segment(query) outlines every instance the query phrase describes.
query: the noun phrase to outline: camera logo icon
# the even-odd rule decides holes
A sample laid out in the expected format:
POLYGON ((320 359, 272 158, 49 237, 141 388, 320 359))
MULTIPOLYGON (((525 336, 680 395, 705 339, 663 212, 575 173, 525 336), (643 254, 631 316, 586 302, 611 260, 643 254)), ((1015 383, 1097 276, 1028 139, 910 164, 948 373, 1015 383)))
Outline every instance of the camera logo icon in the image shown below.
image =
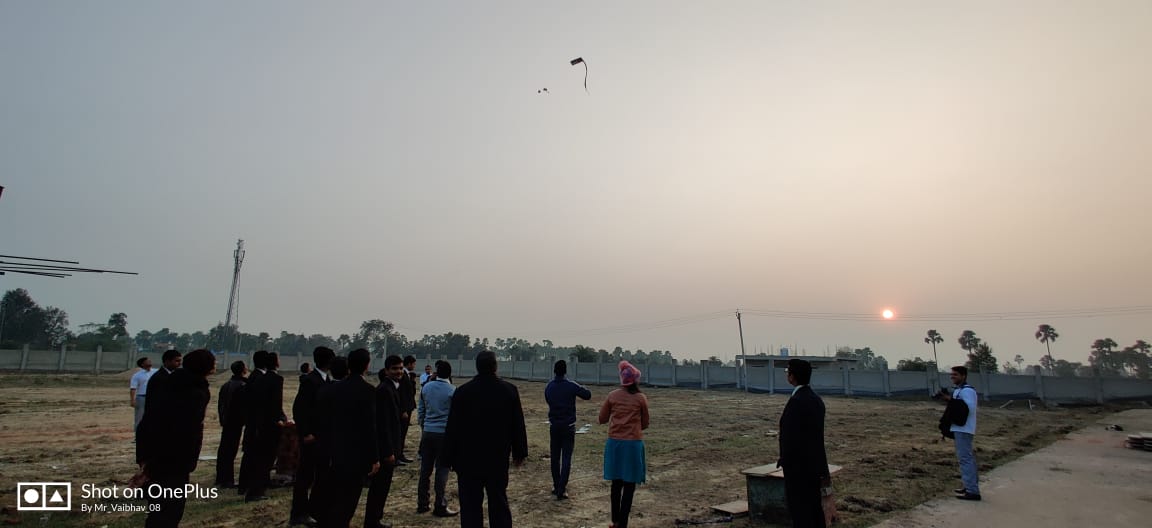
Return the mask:
POLYGON ((22 511, 71 511, 71 483, 63 482, 19 482, 17 486, 18 497, 17 510, 22 511))

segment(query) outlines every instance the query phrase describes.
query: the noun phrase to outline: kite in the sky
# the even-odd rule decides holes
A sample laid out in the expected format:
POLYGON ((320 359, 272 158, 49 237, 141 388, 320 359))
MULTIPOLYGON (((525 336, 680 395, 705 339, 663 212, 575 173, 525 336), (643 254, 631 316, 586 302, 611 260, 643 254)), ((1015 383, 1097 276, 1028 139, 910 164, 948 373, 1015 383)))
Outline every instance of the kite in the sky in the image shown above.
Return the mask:
POLYGON ((588 67, 586 62, 581 56, 571 60, 570 63, 573 66, 583 63, 585 68, 585 73, 584 86, 587 94, 588 92, 587 82, 588 72, 588 67))
POLYGON ((538 94, 543 93, 550 93, 547 88, 546 87, 538 90, 538 94))

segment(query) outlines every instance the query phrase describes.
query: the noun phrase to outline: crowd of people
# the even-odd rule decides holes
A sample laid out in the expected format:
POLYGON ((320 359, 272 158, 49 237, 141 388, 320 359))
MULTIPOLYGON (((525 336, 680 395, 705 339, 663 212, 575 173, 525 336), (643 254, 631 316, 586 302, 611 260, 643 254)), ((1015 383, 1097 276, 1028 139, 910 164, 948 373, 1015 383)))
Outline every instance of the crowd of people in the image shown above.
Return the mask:
MULTIPOLYGON (((453 383, 451 362, 439 361, 418 376, 414 357, 387 356, 374 384, 367 379, 372 356, 362 348, 339 357, 329 348, 317 347, 311 365, 302 365, 299 387, 288 416, 284 410, 282 378, 277 354, 261 350, 252 355, 252 370, 241 360, 230 364, 231 378, 218 389, 217 408, 221 433, 216 460, 215 487, 234 490, 248 502, 266 501, 271 472, 283 464, 285 442, 299 447, 290 453, 294 476, 289 526, 349 527, 365 489, 364 528, 385 528, 384 511, 397 465, 417 464, 404 453, 407 433, 414 417, 420 430, 416 513, 459 518, 461 528, 483 528, 485 497, 490 528, 510 528, 513 522, 507 496, 509 467, 521 465, 527 456, 528 443, 519 389, 498 376, 496 355, 487 350, 476 355, 476 376, 457 388, 453 383), (449 508, 446 490, 450 472, 456 472, 459 510, 449 508), (235 469, 238 454, 241 458, 238 475, 235 469)), ((162 356, 163 367, 153 370, 149 358, 141 358, 130 383, 130 400, 135 409, 137 460, 141 471, 133 482, 183 488, 197 465, 203 440, 203 422, 211 396, 208 379, 215 371, 215 356, 205 349, 183 355, 171 349, 162 356)), ((612 482, 611 527, 626 528, 635 485, 645 481, 643 431, 649 422, 646 396, 639 390, 640 370, 625 361, 620 363, 621 388, 611 393, 600 409, 599 422, 610 424, 604 459, 604 478, 612 482)), ((576 399, 591 399, 591 391, 566 377, 566 361, 554 364, 555 378, 544 389, 551 423, 553 496, 566 501, 576 423, 576 399)), ((150 500, 147 528, 176 527, 183 517, 186 500, 175 496, 150 500)))
MULTIPOLYGON (((219 488, 235 488, 246 502, 264 501, 285 428, 291 428, 300 449, 290 452, 295 471, 289 526, 349 528, 366 487, 364 528, 386 528, 384 513, 396 466, 415 463, 403 451, 413 415, 421 429, 416 513, 459 518, 461 528, 482 528, 485 496, 489 528, 511 528, 512 518, 507 495, 510 467, 522 465, 527 456, 528 443, 519 389, 497 375, 497 358, 490 350, 476 354, 476 376, 458 388, 453 384, 451 363, 440 360, 417 375, 414 357, 387 356, 375 386, 367 380, 372 355, 362 348, 339 358, 330 348, 319 347, 313 352, 314 368, 303 368, 290 419, 283 410, 283 382, 276 353, 255 352, 251 372, 242 360, 229 365, 232 376, 219 390, 217 404, 222 431, 217 455, 215 484, 219 488), (449 509, 445 488, 451 471, 456 472, 459 511, 449 509), (235 479, 235 459, 242 449, 239 478, 235 479)), ((169 488, 183 488, 196 468, 202 444, 204 414, 211 398, 208 379, 215 371, 215 355, 204 349, 183 355, 171 349, 162 356, 162 368, 153 370, 149 359, 141 358, 130 384, 130 399, 135 411, 138 479, 169 488)), ((806 360, 790 359, 787 370, 787 381, 795 387, 780 418, 778 466, 784 470, 785 499, 794 527, 822 527, 829 523, 831 485, 824 439, 825 404, 809 385, 813 368, 806 360)), ((611 483, 610 528, 627 528, 636 485, 646 481, 644 432, 650 421, 647 396, 640 390, 641 371, 626 361, 619 362, 620 385, 601 404, 597 422, 609 425, 603 458, 603 478, 611 483)), ((567 377, 567 363, 562 360, 554 363, 554 376, 543 392, 549 409, 552 493, 556 501, 566 500, 575 435, 576 399, 590 400, 592 392, 567 377)), ((942 433, 955 439, 963 486, 955 491, 959 499, 981 500, 972 446, 976 421, 976 392, 966 381, 965 367, 952 368, 953 390, 941 393, 950 402, 941 421, 942 433)), ((185 500, 178 495, 150 498, 147 528, 176 527, 183 516, 185 500)))

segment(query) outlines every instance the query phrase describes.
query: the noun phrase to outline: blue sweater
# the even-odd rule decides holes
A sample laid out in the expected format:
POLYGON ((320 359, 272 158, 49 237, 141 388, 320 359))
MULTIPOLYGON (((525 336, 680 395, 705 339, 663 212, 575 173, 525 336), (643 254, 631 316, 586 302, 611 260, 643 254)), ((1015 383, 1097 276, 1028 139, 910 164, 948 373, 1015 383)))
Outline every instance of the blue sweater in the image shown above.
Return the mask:
POLYGON ((570 426, 576 423, 576 397, 586 400, 591 400, 590 390, 564 377, 556 377, 545 387, 545 399, 549 406, 548 418, 552 426, 570 426))
POLYGON ((444 433, 450 411, 452 397, 456 388, 446 380, 436 379, 426 383, 421 390, 421 396, 418 409, 418 418, 424 432, 439 433, 444 433))

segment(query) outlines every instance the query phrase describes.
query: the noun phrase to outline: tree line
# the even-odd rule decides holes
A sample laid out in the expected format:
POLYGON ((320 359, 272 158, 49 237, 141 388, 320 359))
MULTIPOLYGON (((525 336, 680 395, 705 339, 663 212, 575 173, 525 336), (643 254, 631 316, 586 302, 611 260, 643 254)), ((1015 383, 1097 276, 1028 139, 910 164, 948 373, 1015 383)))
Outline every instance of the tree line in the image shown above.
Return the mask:
MULTIPOLYGON (((1025 367, 1023 357, 1018 354, 1011 360, 1000 365, 991 346, 970 330, 964 330, 957 340, 961 348, 967 352, 966 366, 970 371, 1001 372, 1008 374, 1029 374, 1044 373, 1057 376, 1094 376, 1097 369, 1103 376, 1129 376, 1145 379, 1152 377, 1152 346, 1144 340, 1138 340, 1132 345, 1119 349, 1116 341, 1110 338, 1095 339, 1091 345, 1087 364, 1053 359, 1050 346, 1058 340, 1059 334, 1054 327, 1048 324, 1040 324, 1034 334, 1035 338, 1045 346, 1045 353, 1037 364, 1025 367)), ((928 330, 924 342, 931 345, 933 350, 933 360, 924 360, 917 356, 911 360, 901 360, 897 366, 897 370, 924 371, 937 368, 936 345, 943 342, 943 338, 935 329, 928 330)))
MULTIPOLYGON (((234 326, 217 325, 205 331, 177 332, 165 327, 155 331, 140 330, 133 337, 128 331, 127 315, 123 312, 111 313, 106 323, 81 324, 78 332, 71 331, 67 313, 61 309, 37 304, 25 289, 8 290, 0 301, 0 348, 18 348, 26 344, 34 348, 56 348, 63 346, 76 350, 94 350, 99 346, 108 351, 134 350, 143 353, 158 354, 169 348, 184 350, 205 348, 219 352, 267 350, 286 355, 310 355, 314 347, 325 346, 341 352, 364 347, 379 357, 389 354, 471 360, 481 350, 490 349, 503 359, 525 361, 556 357, 581 362, 629 360, 640 364, 667 365, 726 364, 714 355, 699 362, 688 359, 677 360, 670 351, 614 348, 610 351, 583 345, 557 346, 549 339, 533 342, 517 337, 489 339, 454 332, 410 338, 396 331, 393 323, 380 319, 364 320, 357 330, 334 337, 321 334, 299 334, 283 331, 278 334, 241 332, 234 326)), ((1152 345, 1143 340, 1122 348, 1111 338, 1095 339, 1091 345, 1087 364, 1052 358, 1051 346, 1061 337, 1052 325, 1040 324, 1033 336, 1046 347, 1038 364, 1025 366, 1023 357, 1018 354, 1011 361, 999 362, 991 345, 971 330, 963 330, 956 343, 967 353, 966 367, 975 372, 1002 372, 1008 374, 1045 374, 1059 376, 1093 376, 1097 369, 1104 376, 1130 376, 1146 379, 1152 378, 1152 345)), ((835 357, 856 359, 858 368, 865 370, 888 369, 888 361, 870 348, 837 347, 835 357)), ((938 367, 936 346, 945 340, 940 333, 932 328, 922 340, 932 346, 932 360, 915 358, 899 360, 895 369, 905 371, 926 371, 938 367)))
MULTIPOLYGON (((158 354, 168 349, 188 350, 204 348, 218 352, 248 352, 263 349, 290 356, 299 354, 309 357, 315 347, 324 346, 340 352, 364 347, 378 357, 388 354, 471 360, 482 350, 491 350, 503 359, 523 361, 558 358, 582 362, 627 360, 641 364, 689 365, 698 364, 695 360, 677 359, 667 350, 631 350, 618 346, 609 351, 584 345, 560 346, 547 339, 534 342, 516 336, 491 340, 454 332, 411 338, 397 331, 393 323, 380 319, 364 320, 356 331, 333 336, 282 331, 274 335, 267 332, 250 333, 239 331, 237 327, 219 324, 205 331, 177 332, 166 327, 155 331, 139 330, 133 337, 128 330, 128 316, 122 312, 112 313, 106 323, 79 324, 79 332, 71 331, 66 311, 53 307, 40 307, 24 288, 7 291, 0 301, 0 348, 17 348, 27 345, 33 348, 58 348, 62 346, 75 350, 95 350, 98 346, 107 351, 127 350, 145 354, 158 354)), ((719 364, 719 360, 713 357, 704 361, 719 364)))

